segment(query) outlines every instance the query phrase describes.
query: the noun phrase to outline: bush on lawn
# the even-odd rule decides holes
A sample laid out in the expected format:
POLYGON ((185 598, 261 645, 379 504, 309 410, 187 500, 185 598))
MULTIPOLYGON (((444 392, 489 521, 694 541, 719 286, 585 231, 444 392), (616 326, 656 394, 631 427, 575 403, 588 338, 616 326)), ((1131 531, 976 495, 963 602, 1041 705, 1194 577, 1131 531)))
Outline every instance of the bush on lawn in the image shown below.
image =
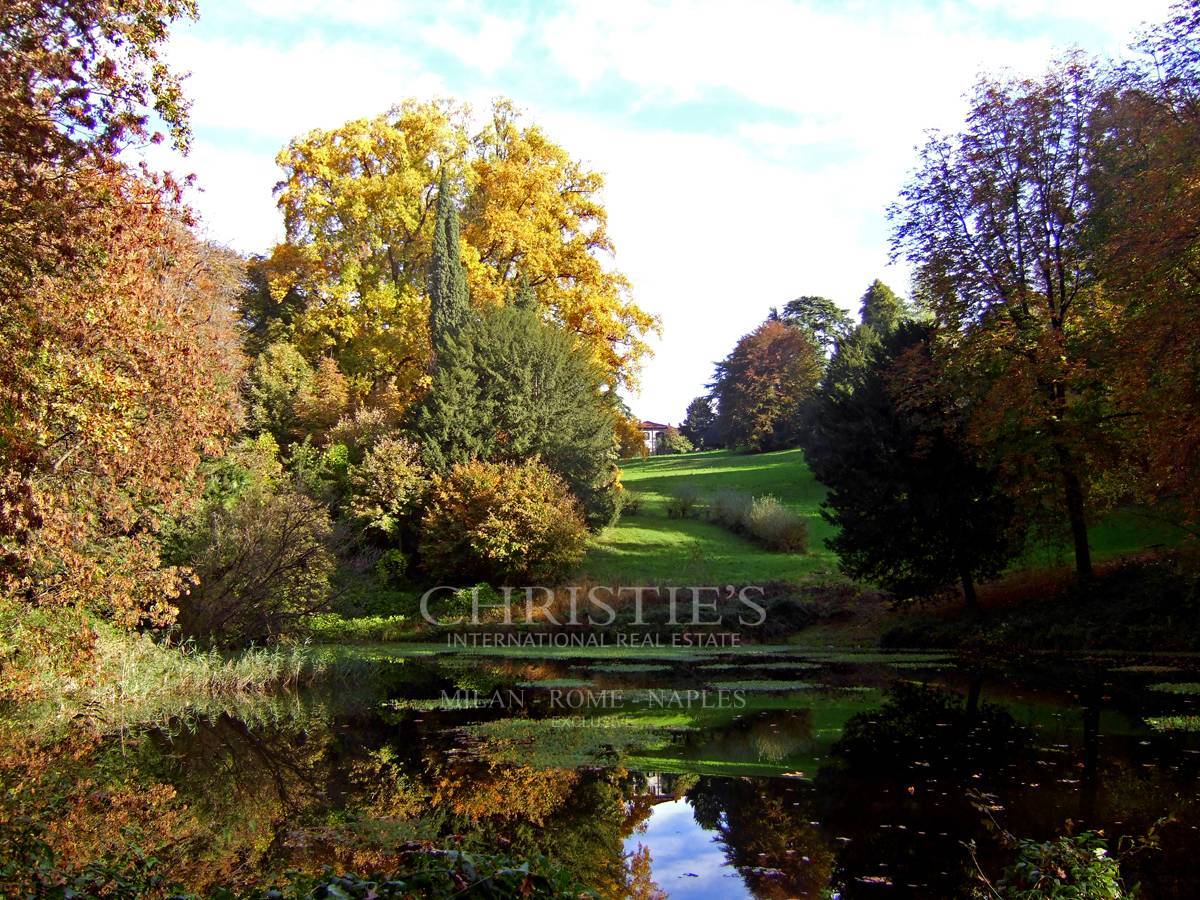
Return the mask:
POLYGON ((622 515, 633 517, 637 516, 641 513, 643 504, 643 498, 640 493, 626 490, 622 495, 621 510, 622 515))
POLYGON ((746 524, 753 501, 753 497, 748 493, 732 489, 721 489, 714 493, 710 499, 709 506, 709 515, 711 520, 725 528, 737 532, 744 532, 746 524))
POLYGON ((753 500, 746 517, 746 529, 751 538, 770 550, 782 552, 799 553, 806 552, 808 544, 808 529, 804 519, 783 505, 774 496, 763 496, 753 500))
POLYGON ((666 505, 667 514, 669 518, 689 518, 696 512, 700 504, 701 498, 699 493, 692 485, 684 484, 676 490, 674 494, 668 498, 666 505))
POLYGON ((676 428, 668 427, 664 433, 660 453, 665 454, 679 454, 692 452, 695 448, 691 441, 676 428))
POLYGON ((435 476, 421 530, 420 550, 424 567, 435 577, 460 583, 484 581, 494 584, 553 584, 565 576, 582 560, 588 534, 578 502, 568 490, 564 481, 536 460, 512 464, 475 461, 454 465, 446 476, 435 476))

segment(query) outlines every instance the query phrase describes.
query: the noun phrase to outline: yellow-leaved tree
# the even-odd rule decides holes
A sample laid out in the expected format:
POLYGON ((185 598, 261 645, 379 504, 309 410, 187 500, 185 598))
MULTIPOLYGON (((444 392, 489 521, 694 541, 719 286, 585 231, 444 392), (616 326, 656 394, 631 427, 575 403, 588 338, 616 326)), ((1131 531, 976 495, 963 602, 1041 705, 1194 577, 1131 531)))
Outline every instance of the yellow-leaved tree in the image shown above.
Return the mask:
POLYGON ((379 118, 351 121, 336 129, 313 131, 291 142, 277 157, 285 175, 276 188, 288 236, 266 262, 262 288, 280 302, 285 295, 300 296, 303 304, 287 335, 312 362, 331 356, 351 381, 356 399, 386 381, 411 402, 427 388, 429 355, 427 278, 438 186, 444 177, 462 208, 462 252, 474 305, 510 303, 526 285, 549 316, 578 336, 581 348, 602 363, 612 386, 632 384, 647 349, 645 338, 659 323, 631 300, 628 280, 610 265, 613 246, 606 229, 606 212, 598 197, 603 177, 583 167, 535 126, 523 126, 509 101, 495 101, 488 125, 473 134, 467 107, 445 100, 422 103, 410 99, 379 118))
POLYGON ((648 351, 644 338, 658 327, 656 319, 632 302, 628 278, 604 263, 616 252, 607 230, 607 213, 598 196, 604 184, 603 176, 582 166, 535 125, 522 126, 514 106, 504 99, 494 102, 490 122, 472 141, 469 194, 463 224, 464 256, 474 303, 502 303, 513 294, 517 283, 526 282, 553 318, 577 336, 610 375, 612 384, 635 384, 638 366, 648 351))

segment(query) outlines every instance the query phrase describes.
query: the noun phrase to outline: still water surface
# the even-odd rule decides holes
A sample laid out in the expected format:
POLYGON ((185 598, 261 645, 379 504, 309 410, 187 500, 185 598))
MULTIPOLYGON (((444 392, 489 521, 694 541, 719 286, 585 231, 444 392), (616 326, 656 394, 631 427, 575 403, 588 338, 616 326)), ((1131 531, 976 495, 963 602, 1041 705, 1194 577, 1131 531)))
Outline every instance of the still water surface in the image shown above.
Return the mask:
POLYGON ((71 866, 122 857, 132 845, 154 854, 173 876, 195 888, 262 883, 293 867, 385 871, 397 850, 421 842, 548 856, 609 897, 626 892, 630 855, 648 850, 653 881, 674 898, 961 896, 974 882, 977 867, 994 876, 1011 858, 1000 835, 1043 840, 1073 830, 1102 830, 1114 851, 1154 831, 1157 846, 1127 855, 1123 874, 1149 897, 1188 897, 1200 879, 1200 739, 1192 662, 1091 657, 1047 659, 1006 667, 935 654, 853 654, 764 647, 753 652, 641 654, 635 659, 457 653, 398 646, 365 650, 362 675, 352 684, 225 708, 209 708, 135 727, 111 718, 5 728, 0 755, 8 810, 0 824, 0 840, 10 844, 35 837, 71 866))

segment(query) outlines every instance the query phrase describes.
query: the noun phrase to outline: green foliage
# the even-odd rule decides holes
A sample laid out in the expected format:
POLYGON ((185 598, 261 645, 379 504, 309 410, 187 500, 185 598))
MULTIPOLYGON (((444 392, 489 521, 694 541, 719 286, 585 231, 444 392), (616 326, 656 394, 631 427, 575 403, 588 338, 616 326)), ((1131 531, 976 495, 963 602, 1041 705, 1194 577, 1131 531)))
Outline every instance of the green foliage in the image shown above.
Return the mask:
POLYGON ((691 441, 677 429, 669 426, 664 433, 660 447, 660 452, 666 454, 690 453, 695 449, 691 441))
POLYGON ((270 490, 280 482, 283 470, 279 458, 279 447, 270 433, 263 433, 251 438, 245 438, 230 447, 224 456, 207 464, 204 469, 205 488, 203 497, 205 502, 211 505, 229 508, 249 492, 270 490))
POLYGON ((299 426, 297 408, 298 401, 311 387, 314 375, 313 369, 293 344, 281 340, 270 345, 255 359, 249 374, 246 400, 248 424, 253 432, 269 432, 281 446, 288 446, 296 439, 299 426))
POLYGON ((350 618, 334 613, 323 613, 308 618, 304 626, 305 634, 313 641, 326 644, 361 643, 373 643, 403 640, 412 636, 415 624, 412 616, 403 614, 357 616, 350 618))
POLYGON ((961 579, 968 604, 974 601, 974 581, 997 575, 1018 548, 1013 540, 1011 504, 995 490, 995 473, 978 465, 961 434, 962 424, 954 410, 929 387, 933 379, 928 327, 908 322, 883 342, 865 326, 838 348, 813 409, 813 428, 806 441, 806 456, 815 476, 830 489, 822 514, 840 530, 830 543, 847 574, 875 581, 904 596, 928 594, 961 579))
POLYGON ((553 584, 579 564, 588 537, 579 508, 564 482, 536 459, 514 464, 476 461, 455 465, 446 475, 435 476, 428 505, 421 527, 420 549, 423 565, 435 578, 483 581, 495 584, 553 584))
POLYGON ((621 506, 621 514, 624 516, 636 516, 640 514, 642 510, 644 500, 641 494, 635 491, 625 490, 622 495, 621 506))
POLYGON ((272 490, 249 490, 234 502, 208 506, 192 521, 188 539, 180 545, 182 554, 196 574, 197 582, 180 600, 178 622, 185 634, 223 645, 239 645, 274 640, 313 613, 326 608, 330 595, 334 558, 329 549, 332 527, 328 511, 320 502, 287 486, 272 490))
POLYGON ((293 478, 298 489, 310 496, 336 507, 346 495, 349 488, 350 464, 350 451, 344 444, 334 444, 324 449, 314 446, 307 436, 301 443, 293 445, 286 461, 286 468, 293 478))
POLYGON ((717 414, 713 407, 713 400, 707 396, 701 396, 692 400, 687 407, 684 420, 679 429, 680 433, 696 447, 702 449, 710 449, 720 446, 717 414))
POLYGON ((666 511, 669 518, 676 518, 683 519, 691 517, 698 511, 702 498, 700 491, 695 486, 684 484, 679 486, 675 493, 666 500, 666 511))
POLYGON ((1147 717, 1145 721, 1150 728, 1159 732, 1181 732, 1200 733, 1200 716, 1194 715, 1174 715, 1172 716, 1147 717))
POLYGON ((1150 690, 1168 693, 1200 696, 1200 683, 1193 682, 1174 683, 1170 682, 1155 683, 1148 686, 1150 690))
POLYGON ((365 527, 380 536, 388 543, 395 544, 400 540, 402 527, 418 513, 428 486, 428 474, 420 460, 418 447, 406 439, 389 437, 382 439, 368 452, 361 465, 352 467, 349 478, 351 495, 348 512, 365 527))
POLYGON ((375 564, 375 572, 385 584, 391 587, 399 586, 404 584, 409 570, 409 560, 407 555, 401 550, 397 548, 390 548, 383 552, 375 564))
POLYGON ((429 282, 430 312, 430 332, 436 354, 440 354, 447 341, 452 338, 464 327, 470 315, 470 304, 465 270, 462 264, 457 207, 444 172, 439 183, 429 282))
POLYGON ((867 289, 860 301, 860 319, 862 326, 872 328, 880 337, 886 337, 892 334, 902 322, 911 317, 906 303, 888 286, 876 278, 867 289))
POLYGON ((1018 843, 1018 859, 1005 870, 994 888, 1004 900, 1116 900, 1132 896, 1122 885, 1118 863, 1108 855, 1106 841, 1096 833, 1085 832, 1061 837, 1051 841, 1041 842, 1025 839, 1018 843))
POLYGON ((427 399, 415 418, 424 459, 433 470, 445 474, 452 465, 473 459, 517 463, 536 457, 565 481, 582 506, 589 524, 595 528, 612 522, 618 510, 613 417, 602 388, 602 373, 579 351, 573 338, 560 328, 543 323, 533 310, 504 306, 472 320, 440 350, 438 367, 427 399))
POLYGON ((849 315, 833 301, 825 297, 805 295, 788 302, 779 314, 781 320, 800 329, 825 354, 831 353, 836 344, 852 330, 853 324, 849 315))

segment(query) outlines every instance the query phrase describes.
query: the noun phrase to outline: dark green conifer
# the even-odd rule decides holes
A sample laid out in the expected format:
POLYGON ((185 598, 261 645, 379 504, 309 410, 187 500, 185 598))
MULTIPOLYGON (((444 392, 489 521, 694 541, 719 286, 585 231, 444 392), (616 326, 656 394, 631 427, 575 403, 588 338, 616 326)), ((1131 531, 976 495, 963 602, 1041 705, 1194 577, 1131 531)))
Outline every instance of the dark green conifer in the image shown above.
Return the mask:
POLYGON ((465 271, 460 256, 459 224, 457 209, 447 178, 444 173, 439 183, 429 280, 430 312, 430 332, 435 354, 440 355, 449 340, 463 328, 470 316, 470 305, 465 271))
POLYGON ((862 324, 875 330, 882 338, 894 332, 901 322, 911 318, 911 313, 907 303, 882 281, 877 279, 872 282, 861 299, 860 318, 862 324))

